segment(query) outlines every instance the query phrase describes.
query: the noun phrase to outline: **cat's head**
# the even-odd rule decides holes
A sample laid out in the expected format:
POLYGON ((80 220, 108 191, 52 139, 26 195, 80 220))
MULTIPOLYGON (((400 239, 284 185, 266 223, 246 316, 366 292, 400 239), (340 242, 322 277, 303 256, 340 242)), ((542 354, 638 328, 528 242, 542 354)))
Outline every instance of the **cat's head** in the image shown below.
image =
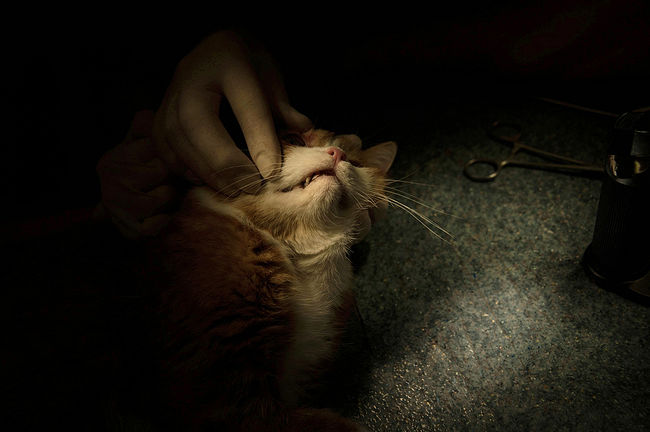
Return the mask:
POLYGON ((244 209, 256 222, 277 236, 289 241, 319 234, 329 236, 343 235, 358 236, 362 219, 367 216, 368 210, 383 202, 384 180, 396 154, 397 146, 392 142, 386 142, 363 150, 361 141, 356 135, 338 135, 322 130, 311 130, 304 133, 289 133, 282 136, 283 161, 280 169, 268 178, 261 190, 253 197, 242 194, 234 204, 244 209))

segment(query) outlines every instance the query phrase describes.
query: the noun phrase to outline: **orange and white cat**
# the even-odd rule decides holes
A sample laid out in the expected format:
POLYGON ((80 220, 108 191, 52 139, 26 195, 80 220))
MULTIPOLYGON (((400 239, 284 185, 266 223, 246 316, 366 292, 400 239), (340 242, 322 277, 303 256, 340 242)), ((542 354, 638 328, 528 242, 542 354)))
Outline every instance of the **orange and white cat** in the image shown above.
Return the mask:
POLYGON ((384 178, 396 154, 396 144, 389 142, 362 150, 360 138, 352 135, 336 135, 318 129, 301 134, 290 134, 283 141, 283 162, 254 195, 244 194, 231 198, 207 188, 196 188, 189 193, 180 211, 152 247, 151 258, 157 288, 156 325, 161 393, 168 407, 170 423, 183 430, 211 428, 226 431, 362 431, 363 427, 328 410, 306 408, 301 405, 301 391, 325 367, 335 351, 340 334, 353 305, 351 264, 348 259, 349 248, 365 234, 369 211, 385 202, 384 178))

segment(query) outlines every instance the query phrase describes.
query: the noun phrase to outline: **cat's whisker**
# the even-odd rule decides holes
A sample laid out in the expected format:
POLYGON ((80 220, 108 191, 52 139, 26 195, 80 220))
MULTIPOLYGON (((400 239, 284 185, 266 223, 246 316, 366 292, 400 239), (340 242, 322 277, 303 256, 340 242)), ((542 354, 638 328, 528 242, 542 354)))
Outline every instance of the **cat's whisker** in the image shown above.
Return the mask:
POLYGON ((228 198, 232 198, 238 191, 244 189, 261 184, 267 181, 280 177, 280 174, 276 174, 269 176, 265 178, 260 178, 259 174, 252 174, 247 176, 241 177, 234 182, 223 187, 216 192, 221 193, 230 188, 240 183, 245 180, 253 178, 254 180, 247 183, 239 186, 237 191, 228 194, 228 198))
POLYGON ((385 179, 387 180, 404 181, 405 181, 404 179, 411 177, 417 173, 418 171, 418 169, 416 169, 409 173, 399 179, 385 179))
POLYGON ((416 220, 422 225, 433 235, 449 245, 454 245, 450 240, 455 240, 454 236, 449 233, 438 225, 433 222, 428 218, 415 210, 404 204, 392 198, 388 197, 389 203, 407 212, 416 220), (440 230, 447 235, 451 239, 447 239, 432 229, 427 223, 431 224, 436 228, 440 230))
MULTIPOLYGON (((368 207, 364 207, 363 203, 355 196, 358 194, 352 194, 350 195, 356 204, 358 209, 360 210, 368 207)), ((362 196, 361 196, 362 199, 366 197, 362 196)), ((359 195, 363 195, 364 194, 359 193, 359 195)), ((364 200, 365 202, 365 199, 364 200)))
POLYGON ((262 183, 267 181, 271 181, 282 176, 281 174, 274 174, 269 176, 260 178, 256 178, 248 185, 252 184, 257 183, 262 183))
POLYGON ((451 239, 455 239, 454 235, 450 233, 439 224, 423 214, 404 203, 400 201, 393 197, 387 196, 381 197, 386 200, 390 204, 406 211, 411 215, 417 219, 423 221, 427 223, 438 230, 443 233, 451 239))
POLYGON ((402 209, 408 213, 419 223, 423 226, 434 236, 447 243, 449 243, 449 241, 445 239, 439 234, 437 233, 430 227, 418 217, 418 215, 409 208, 408 207, 404 207, 400 205, 392 203, 393 204, 402 209))
MULTIPOLYGON (((243 168, 248 168, 252 166, 252 164, 242 164, 240 165, 236 165, 228 166, 214 172, 214 174, 219 174, 232 169, 243 168)), ((274 167, 277 166, 281 166, 283 162, 273 162, 269 164, 274 167)))
POLYGON ((387 197, 388 203, 398 204, 402 208, 407 208, 411 211, 415 213, 421 218, 450 237, 454 239, 454 236, 444 229, 440 225, 421 213, 409 206, 401 202, 396 199, 391 197, 387 197))
MULTIPOLYGON (((373 207, 377 207, 378 203, 373 197, 372 195, 367 193, 359 192, 359 196, 360 194, 363 201, 364 202, 357 202, 359 206, 358 208, 361 209, 365 209, 373 207)), ((381 200, 381 196, 377 194, 376 196, 380 198, 381 200)))
POLYGON ((385 180, 387 184, 400 183, 414 185, 428 187, 434 188, 436 185, 418 182, 409 181, 397 179, 387 179, 385 180))
POLYGON ((356 196, 356 194, 350 194, 350 197, 355 201, 357 208, 361 209, 362 207, 361 203, 360 202, 356 196))
POLYGON ((455 215, 435 208, 417 199, 412 195, 404 191, 394 188, 386 186, 385 189, 388 189, 388 193, 394 194, 417 204, 429 209, 430 210, 437 213, 452 217, 459 219, 465 219, 460 216, 455 215))
POLYGON ((250 174, 245 176, 239 177, 233 182, 225 186, 218 191, 221 191, 222 189, 226 189, 236 184, 241 182, 243 180, 254 178, 259 178, 261 177, 259 173, 253 173, 255 174, 250 174))
MULTIPOLYGON (((263 179, 269 179, 274 178, 280 176, 277 173, 264 177, 258 172, 257 172, 239 178, 234 182, 230 184, 225 186, 218 191, 219 192, 224 189, 226 189, 246 179, 258 177, 262 177, 263 179)), ((217 174, 223 172, 230 169, 250 167, 250 164, 245 164, 241 165, 236 165, 227 167, 217 171, 214 173, 217 174)), ((283 162, 274 162, 269 164, 274 168, 279 168, 283 166, 283 162)))

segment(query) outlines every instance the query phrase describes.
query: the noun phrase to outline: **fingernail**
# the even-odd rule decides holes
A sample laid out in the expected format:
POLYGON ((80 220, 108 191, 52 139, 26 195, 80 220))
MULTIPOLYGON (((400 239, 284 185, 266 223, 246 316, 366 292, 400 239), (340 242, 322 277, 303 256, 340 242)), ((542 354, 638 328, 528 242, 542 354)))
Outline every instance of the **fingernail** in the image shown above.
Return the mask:
POLYGON ((254 195, 255 194, 262 188, 263 184, 261 182, 255 185, 250 185, 245 187, 240 190, 245 193, 254 195))
MULTIPOLYGON (((241 185, 238 183, 224 187, 219 190, 220 193, 230 198, 233 198, 237 196, 241 193, 245 193, 247 194, 254 195, 260 190, 262 186, 261 182, 254 184, 241 185)), ((242 180, 241 184, 242 182, 250 182, 250 179, 242 180)))
POLYGON ((245 193, 251 194, 255 194, 262 188, 264 181, 263 177, 258 174, 260 173, 256 171, 258 175, 253 177, 244 175, 240 177, 237 181, 238 189, 245 193))

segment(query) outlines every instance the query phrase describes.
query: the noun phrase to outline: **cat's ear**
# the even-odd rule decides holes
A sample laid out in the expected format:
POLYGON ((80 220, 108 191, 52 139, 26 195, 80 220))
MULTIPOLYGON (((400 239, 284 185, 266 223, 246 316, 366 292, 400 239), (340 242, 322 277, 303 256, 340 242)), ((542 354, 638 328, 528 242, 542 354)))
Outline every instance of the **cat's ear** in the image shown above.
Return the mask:
POLYGON ((361 156, 361 161, 363 166, 376 168, 380 170, 382 174, 386 175, 396 155, 397 149, 397 145, 395 142, 389 141, 371 147, 362 151, 361 156))

